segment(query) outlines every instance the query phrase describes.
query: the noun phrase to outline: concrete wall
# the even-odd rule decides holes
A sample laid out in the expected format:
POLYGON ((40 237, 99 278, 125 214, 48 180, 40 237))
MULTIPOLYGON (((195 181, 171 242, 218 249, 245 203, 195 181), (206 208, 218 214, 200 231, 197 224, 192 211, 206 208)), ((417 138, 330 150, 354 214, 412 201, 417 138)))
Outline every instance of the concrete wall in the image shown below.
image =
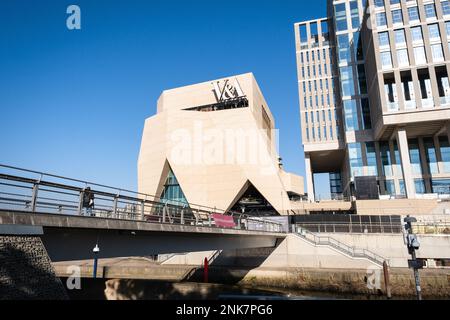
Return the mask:
POLYGON ((44 300, 48 299, 53 300, 67 299, 67 294, 60 280, 56 276, 49 258, 40 238, 36 236, 0 236, 0 300, 26 300, 35 299, 44 300))

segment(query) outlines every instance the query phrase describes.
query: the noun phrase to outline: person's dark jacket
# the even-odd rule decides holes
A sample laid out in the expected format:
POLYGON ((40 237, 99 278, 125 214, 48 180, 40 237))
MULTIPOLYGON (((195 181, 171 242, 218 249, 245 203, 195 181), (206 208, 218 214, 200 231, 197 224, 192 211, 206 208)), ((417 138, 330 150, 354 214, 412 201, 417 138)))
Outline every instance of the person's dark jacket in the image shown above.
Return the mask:
POLYGON ((94 206, 94 196, 93 192, 89 189, 87 189, 84 191, 83 198, 83 207, 90 208, 94 206))

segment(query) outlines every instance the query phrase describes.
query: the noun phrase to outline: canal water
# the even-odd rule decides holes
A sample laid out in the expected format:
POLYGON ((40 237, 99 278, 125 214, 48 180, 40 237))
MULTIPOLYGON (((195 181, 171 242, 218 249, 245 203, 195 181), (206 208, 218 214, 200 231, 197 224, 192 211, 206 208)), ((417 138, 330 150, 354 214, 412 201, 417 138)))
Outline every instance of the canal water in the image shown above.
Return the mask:
MULTIPOLYGON (((259 288, 213 284, 186 282, 179 283, 175 282, 144 280, 116 280, 94 279, 81 279, 81 289, 67 290, 70 299, 75 300, 187 300, 204 300, 208 299, 219 300, 310 300, 334 300, 338 299, 367 300, 376 300, 385 299, 385 297, 377 295, 357 295, 320 292, 301 291, 288 289, 270 288, 259 288)), ((60 278, 64 285, 66 285, 67 278, 60 278)))

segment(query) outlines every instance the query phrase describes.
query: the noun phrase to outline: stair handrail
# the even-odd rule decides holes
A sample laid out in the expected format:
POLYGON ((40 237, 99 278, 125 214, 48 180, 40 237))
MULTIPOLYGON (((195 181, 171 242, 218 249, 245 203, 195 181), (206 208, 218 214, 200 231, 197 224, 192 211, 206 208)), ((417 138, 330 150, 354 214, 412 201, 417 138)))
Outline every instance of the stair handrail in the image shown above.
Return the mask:
POLYGON ((335 247, 341 251, 348 253, 351 257, 363 257, 381 265, 383 265, 383 262, 387 260, 381 256, 367 249, 361 248, 351 247, 346 244, 339 241, 329 236, 321 236, 314 233, 299 226, 294 226, 293 231, 298 235, 305 239, 305 240, 313 242, 316 245, 326 245, 330 246, 335 247), (313 240, 308 239, 307 235, 312 236, 313 240), (363 253, 360 255, 358 254, 358 250, 363 253), (324 242, 320 241, 324 239, 324 242))

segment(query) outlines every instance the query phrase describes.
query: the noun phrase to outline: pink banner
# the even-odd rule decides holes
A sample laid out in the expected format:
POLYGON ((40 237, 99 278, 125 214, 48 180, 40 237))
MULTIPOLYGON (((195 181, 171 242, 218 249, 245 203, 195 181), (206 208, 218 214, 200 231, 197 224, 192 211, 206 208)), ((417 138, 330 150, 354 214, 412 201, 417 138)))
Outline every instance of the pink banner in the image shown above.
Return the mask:
POLYGON ((232 216, 228 216, 219 214, 212 214, 212 217, 214 221, 216 226, 220 227, 231 228, 235 227, 236 225, 234 221, 232 216))

